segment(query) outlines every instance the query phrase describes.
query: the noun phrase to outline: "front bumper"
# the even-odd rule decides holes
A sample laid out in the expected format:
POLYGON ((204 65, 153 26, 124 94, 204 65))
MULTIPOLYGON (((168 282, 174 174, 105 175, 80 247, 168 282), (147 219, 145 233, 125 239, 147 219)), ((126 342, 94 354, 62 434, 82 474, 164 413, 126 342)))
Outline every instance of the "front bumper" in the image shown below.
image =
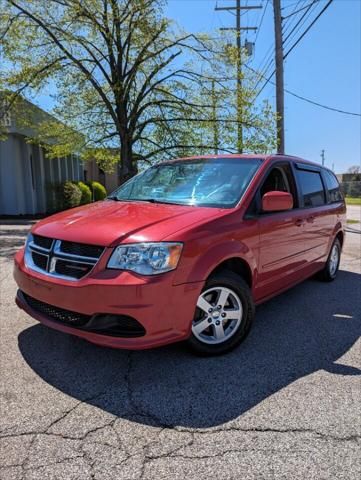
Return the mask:
POLYGON ((124 271, 94 270, 91 274, 77 282, 73 282, 49 277, 29 269, 25 265, 22 250, 15 255, 14 276, 20 290, 29 296, 42 302, 63 309, 90 316, 101 314, 126 315, 135 319, 145 328, 145 335, 137 338, 125 338, 117 336, 105 335, 87 331, 56 321, 31 307, 24 296, 19 292, 16 299, 17 305, 33 317, 45 325, 60 331, 78 336, 96 344, 115 348, 134 349, 151 348, 183 340, 189 337, 196 304, 203 282, 173 285, 174 272, 152 277, 145 277, 124 271))

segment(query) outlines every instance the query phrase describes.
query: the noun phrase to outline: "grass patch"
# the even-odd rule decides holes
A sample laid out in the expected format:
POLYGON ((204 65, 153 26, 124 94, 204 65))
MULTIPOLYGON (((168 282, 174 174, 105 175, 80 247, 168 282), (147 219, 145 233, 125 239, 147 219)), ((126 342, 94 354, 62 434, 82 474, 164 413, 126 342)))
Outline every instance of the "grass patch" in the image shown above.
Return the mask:
POLYGON ((356 224, 361 223, 357 220, 353 219, 347 219, 347 224, 356 224))
POLYGON ((346 196, 345 200, 347 205, 361 205, 361 197, 348 197, 346 196))

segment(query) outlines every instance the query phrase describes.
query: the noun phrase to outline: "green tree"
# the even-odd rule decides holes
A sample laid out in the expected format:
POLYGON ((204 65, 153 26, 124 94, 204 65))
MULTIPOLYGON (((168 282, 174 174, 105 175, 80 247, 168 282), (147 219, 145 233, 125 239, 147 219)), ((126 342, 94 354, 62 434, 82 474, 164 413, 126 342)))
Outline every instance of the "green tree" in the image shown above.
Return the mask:
POLYGON ((251 96, 241 93, 244 104, 242 119, 235 110, 235 89, 234 78, 224 78, 224 71, 230 70, 231 55, 225 55, 210 39, 185 33, 163 17, 163 0, 0 0, 0 54, 3 60, 0 76, 0 89, 10 91, 7 100, 10 107, 16 107, 18 95, 25 93, 30 100, 45 89, 55 90, 54 116, 38 123, 35 141, 42 142, 52 156, 64 156, 75 151, 80 152, 84 158, 96 158, 105 169, 115 162, 121 162, 121 173, 124 179, 136 174, 139 162, 152 162, 160 158, 217 151, 237 151, 234 132, 241 121, 248 130, 247 143, 250 150, 266 150, 272 146, 274 131, 272 114, 267 104, 261 112, 254 109, 251 96))
POLYGON ((203 38, 203 42, 210 54, 209 58, 201 65, 202 73, 195 77, 192 82, 176 81, 172 86, 179 98, 183 98, 187 101, 180 116, 177 109, 170 109, 158 118, 149 142, 155 140, 162 155, 165 151, 171 156, 181 156, 194 155, 195 150, 200 154, 239 153, 239 142, 238 127, 241 122, 243 129, 243 140, 242 151, 249 152, 268 153, 276 148, 276 117, 270 104, 266 101, 262 104, 257 106, 254 101, 257 93, 255 86, 259 76, 252 68, 243 68, 241 97, 242 101, 242 109, 241 116, 237 109, 238 79, 236 73, 237 60, 234 49, 221 41, 203 38))
MULTIPOLYGON (((148 124, 146 118, 163 108, 179 103, 164 88, 171 79, 190 74, 182 66, 178 57, 187 49, 201 54, 204 49, 193 35, 172 31, 170 24, 161 14, 162 0, 55 0, 1 0, 1 53, 10 66, 2 75, 2 84, 21 92, 30 86, 37 92, 51 81, 57 88, 57 106, 55 113, 71 128, 81 133, 85 133, 83 149, 105 147, 118 150, 118 160, 120 155, 123 176, 127 177, 135 173, 134 150, 148 124)), ((61 125, 43 125, 42 135, 49 131, 58 138, 56 155, 68 153, 69 145, 61 125)))

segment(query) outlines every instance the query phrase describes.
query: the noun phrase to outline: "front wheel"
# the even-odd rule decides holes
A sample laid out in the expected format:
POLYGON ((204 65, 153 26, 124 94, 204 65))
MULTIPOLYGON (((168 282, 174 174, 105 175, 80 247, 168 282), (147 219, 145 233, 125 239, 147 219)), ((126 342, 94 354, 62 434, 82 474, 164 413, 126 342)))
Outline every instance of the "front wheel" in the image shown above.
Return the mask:
POLYGON ((198 299, 194 318, 192 324, 192 333, 187 343, 195 353, 203 355, 217 355, 225 353, 231 350, 243 341, 249 331, 254 315, 254 306, 250 290, 248 286, 242 278, 232 272, 226 271, 214 275, 208 280, 198 299))
POLYGON ((338 238, 336 238, 333 244, 328 258, 324 268, 320 273, 320 278, 324 281, 328 282, 332 281, 336 278, 340 263, 341 253, 341 244, 338 238))

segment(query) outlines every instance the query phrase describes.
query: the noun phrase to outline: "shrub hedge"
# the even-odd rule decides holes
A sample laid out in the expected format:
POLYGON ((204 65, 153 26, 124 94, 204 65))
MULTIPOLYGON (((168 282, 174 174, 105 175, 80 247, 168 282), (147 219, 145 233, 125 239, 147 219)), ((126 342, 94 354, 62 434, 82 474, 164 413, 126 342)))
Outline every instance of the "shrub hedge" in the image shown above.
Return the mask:
POLYGON ((81 181, 80 181, 76 183, 81 192, 81 197, 80 204, 82 205, 90 203, 92 200, 92 194, 91 190, 88 185, 81 181))
POLYGON ((107 194, 106 190, 104 186, 98 182, 94 181, 88 183, 89 186, 92 192, 93 201, 97 201, 106 199, 107 194))
POLYGON ((47 194, 47 211, 52 213, 90 203, 93 201, 101 200, 105 198, 107 194, 105 187, 98 182, 90 182, 87 184, 81 181, 77 182, 67 181, 63 183, 53 184, 46 184, 47 194))
POLYGON ((62 186, 62 190, 63 202, 64 208, 71 208, 75 207, 79 205, 82 197, 82 193, 79 187, 73 183, 69 181, 66 181, 62 186))

